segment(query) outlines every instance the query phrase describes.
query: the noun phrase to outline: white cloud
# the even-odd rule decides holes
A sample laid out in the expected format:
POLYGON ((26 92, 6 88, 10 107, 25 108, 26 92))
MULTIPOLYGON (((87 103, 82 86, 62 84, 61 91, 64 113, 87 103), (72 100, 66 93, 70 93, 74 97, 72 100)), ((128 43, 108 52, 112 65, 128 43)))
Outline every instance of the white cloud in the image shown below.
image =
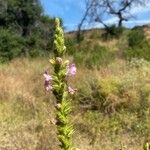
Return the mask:
MULTIPOLYGON (((145 6, 137 5, 134 6, 130 13, 134 16, 135 15, 136 17, 136 15, 145 13, 149 11, 150 11, 150 1, 148 1, 148 2, 145 6)), ((117 17, 113 17, 109 19, 108 19, 105 21, 104 22, 108 24, 113 24, 117 22, 118 20, 118 18, 117 17)), ((132 23, 149 23, 149 20, 135 20, 131 21, 125 22, 125 24, 132 23)))
POLYGON ((141 24, 146 24, 150 23, 150 20, 133 20, 131 21, 126 22, 123 24, 132 24, 141 25, 139 24, 143 25, 141 24))
POLYGON ((150 1, 148 1, 148 4, 147 2, 145 6, 138 5, 137 7, 136 4, 132 10, 131 9, 131 14, 135 14, 144 13, 148 11, 150 11, 150 1))
POLYGON ((118 18, 117 17, 113 17, 109 19, 108 19, 105 21, 103 22, 107 24, 112 24, 117 22, 118 20, 118 18))

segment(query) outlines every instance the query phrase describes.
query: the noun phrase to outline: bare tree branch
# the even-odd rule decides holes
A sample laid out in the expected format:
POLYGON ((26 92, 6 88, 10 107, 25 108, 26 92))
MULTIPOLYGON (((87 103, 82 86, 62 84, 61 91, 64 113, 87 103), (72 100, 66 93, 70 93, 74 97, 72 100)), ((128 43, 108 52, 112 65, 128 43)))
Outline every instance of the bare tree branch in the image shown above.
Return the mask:
POLYGON ((100 18, 98 19, 103 25, 103 16, 107 14, 108 16, 111 15, 116 16, 119 20, 118 22, 118 26, 122 26, 122 23, 123 21, 127 21, 130 16, 131 15, 126 15, 128 11, 129 13, 135 5, 142 5, 146 4, 146 2, 150 1, 150 0, 88 0, 88 6, 90 7, 86 7, 86 11, 84 16, 80 24, 84 24, 82 23, 88 18, 90 18, 90 22, 98 21, 97 20, 96 18, 100 18), (119 23, 120 21, 120 25, 119 23))
POLYGON ((81 29, 84 23, 87 22, 91 23, 92 22, 97 22, 103 25, 106 29, 107 30, 109 30, 109 26, 104 20, 110 16, 113 16, 118 18, 118 27, 122 27, 123 21, 127 21, 134 16, 130 13, 132 9, 133 8, 139 5, 142 6, 146 5, 146 3, 150 1, 150 0, 86 0, 86 7, 84 15, 81 21, 78 26, 78 30, 77 37, 79 38, 81 35, 81 29))

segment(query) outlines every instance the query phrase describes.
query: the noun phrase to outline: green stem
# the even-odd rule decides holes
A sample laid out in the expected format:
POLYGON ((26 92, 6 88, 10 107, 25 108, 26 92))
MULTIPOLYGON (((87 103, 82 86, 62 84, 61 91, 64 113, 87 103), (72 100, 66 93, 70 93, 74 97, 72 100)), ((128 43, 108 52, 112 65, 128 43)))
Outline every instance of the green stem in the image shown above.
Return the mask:
POLYGON ((60 23, 59 19, 56 19, 56 26, 54 38, 54 64, 54 68, 53 87, 53 94, 55 95, 56 99, 56 104, 57 102, 56 109, 56 122, 58 133, 58 138, 60 142, 60 146, 61 150, 72 150, 76 149, 72 146, 72 138, 73 128, 70 121, 69 120, 69 115, 71 111, 70 97, 68 91, 67 87, 68 88, 66 79, 67 67, 67 63, 64 63, 64 62, 61 57, 63 56, 66 50, 64 43, 64 37, 62 28, 60 27, 60 23))

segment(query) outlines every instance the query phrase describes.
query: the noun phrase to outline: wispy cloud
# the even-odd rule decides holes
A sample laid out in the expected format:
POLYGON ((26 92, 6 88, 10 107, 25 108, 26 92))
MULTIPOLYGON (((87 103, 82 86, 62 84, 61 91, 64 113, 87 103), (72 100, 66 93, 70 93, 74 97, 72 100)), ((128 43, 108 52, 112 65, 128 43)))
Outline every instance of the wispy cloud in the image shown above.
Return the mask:
MULTIPOLYGON (((144 13, 148 13, 146 12, 150 11, 150 1, 148 1, 148 3, 144 6, 139 5, 135 5, 130 12, 131 15, 135 16, 135 18, 130 18, 132 19, 126 22, 124 22, 122 23, 126 26, 142 25, 145 24, 150 23, 150 20, 146 19, 136 19, 136 16, 141 15, 145 16, 144 15, 144 13)), ((108 24, 109 25, 118 23, 118 18, 116 17, 113 17, 109 18, 105 20, 104 19, 104 23, 108 24)), ((91 25, 87 24, 83 27, 85 28, 89 28, 93 27, 96 28, 100 28, 104 26, 100 23, 92 23, 94 24, 89 24, 91 25)))
POLYGON ((150 19, 148 20, 134 20, 123 23, 125 24, 132 24, 141 25, 150 23, 150 19))
POLYGON ((139 5, 135 5, 131 11, 131 14, 135 14, 144 13, 148 11, 150 11, 150 2, 149 0, 146 4, 146 5, 143 6, 139 5))
MULTIPOLYGON (((136 16, 140 14, 143 14, 149 11, 150 11, 150 0, 145 6, 137 5, 136 4, 130 12, 131 15, 136 16)), ((113 24, 117 22, 118 20, 118 18, 117 17, 114 17, 110 18, 103 22, 110 24, 113 24)), ((131 22, 133 23, 136 22, 134 23, 138 22, 136 23, 140 22, 138 23, 144 22, 142 23, 147 23, 146 20, 141 21, 143 20, 133 20, 131 21, 125 22, 125 24, 131 23, 131 22)), ((149 24, 149 21, 148 22, 149 24)))
MULTIPOLYGON (((76 30, 79 23, 85 10, 85 0, 41 0, 41 2, 44 7, 45 13, 49 15, 54 17, 56 16, 61 17, 64 21, 64 25, 66 28, 66 30, 76 30)), ((145 18, 149 18, 148 16, 148 12, 150 12, 150 0, 147 0, 147 2, 146 6, 135 5, 132 9, 130 13, 134 16, 137 16, 137 18, 130 18, 132 19, 127 22, 124 22, 124 25, 127 26, 132 26, 140 24, 150 23, 148 19, 145 18)), ((118 18, 116 17, 110 17, 103 21, 106 23, 109 24, 114 24, 118 22, 118 18)), ((91 24, 85 23, 83 27, 85 29, 95 27, 103 27, 102 24, 98 23, 95 23, 91 24)))

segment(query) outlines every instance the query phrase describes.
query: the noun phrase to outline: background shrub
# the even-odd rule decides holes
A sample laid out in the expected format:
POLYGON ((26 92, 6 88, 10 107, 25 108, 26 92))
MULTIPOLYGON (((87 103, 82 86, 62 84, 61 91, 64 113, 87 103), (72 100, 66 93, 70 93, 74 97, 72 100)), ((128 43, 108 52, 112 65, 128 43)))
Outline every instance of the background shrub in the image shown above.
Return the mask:
POLYGON ((89 54, 86 59, 85 61, 85 65, 89 68, 93 68, 95 65, 98 69, 100 66, 101 65, 106 65, 110 63, 114 58, 114 57, 113 53, 109 51, 106 47, 98 45, 99 44, 95 44, 93 48, 89 53, 89 54))
POLYGON ((102 75, 98 72, 99 73, 94 72, 84 73, 84 77, 80 79, 79 85, 75 85, 77 86, 79 90, 76 99, 79 100, 79 104, 84 107, 84 106, 88 109, 97 110, 105 114, 110 114, 124 110, 125 110, 131 113, 135 112, 142 118, 148 116, 149 112, 148 109, 150 106, 150 100, 149 102, 150 94, 150 87, 148 82, 149 80, 150 73, 149 66, 149 62, 144 60, 140 60, 134 59, 128 64, 127 64, 122 73, 117 71, 109 73, 106 69, 105 72, 105 76, 100 76, 102 75))
POLYGON ((106 30, 106 31, 102 36, 104 40, 108 40, 114 38, 119 38, 122 34, 124 30, 124 27, 117 27, 116 25, 112 25, 104 30, 106 30))
POLYGON ((145 39, 144 33, 142 29, 134 29, 130 31, 128 35, 128 39, 129 47, 133 47, 132 48, 141 46, 143 42, 145 39))
POLYGON ((125 51, 125 55, 127 59, 136 58, 144 58, 146 60, 150 60, 150 45, 148 39, 146 39, 144 35, 144 31, 140 28, 136 28, 136 29, 130 31, 130 33, 128 35, 128 41, 129 49, 128 47, 125 51))
POLYGON ((0 29, 0 61, 2 62, 10 60, 18 56, 20 56, 23 46, 23 42, 24 42, 22 38, 18 35, 13 32, 8 30, 0 29))
POLYGON ((76 50, 75 43, 76 45, 76 40, 73 38, 67 38, 65 39, 65 43, 67 50, 67 54, 70 55, 74 54, 76 50))

